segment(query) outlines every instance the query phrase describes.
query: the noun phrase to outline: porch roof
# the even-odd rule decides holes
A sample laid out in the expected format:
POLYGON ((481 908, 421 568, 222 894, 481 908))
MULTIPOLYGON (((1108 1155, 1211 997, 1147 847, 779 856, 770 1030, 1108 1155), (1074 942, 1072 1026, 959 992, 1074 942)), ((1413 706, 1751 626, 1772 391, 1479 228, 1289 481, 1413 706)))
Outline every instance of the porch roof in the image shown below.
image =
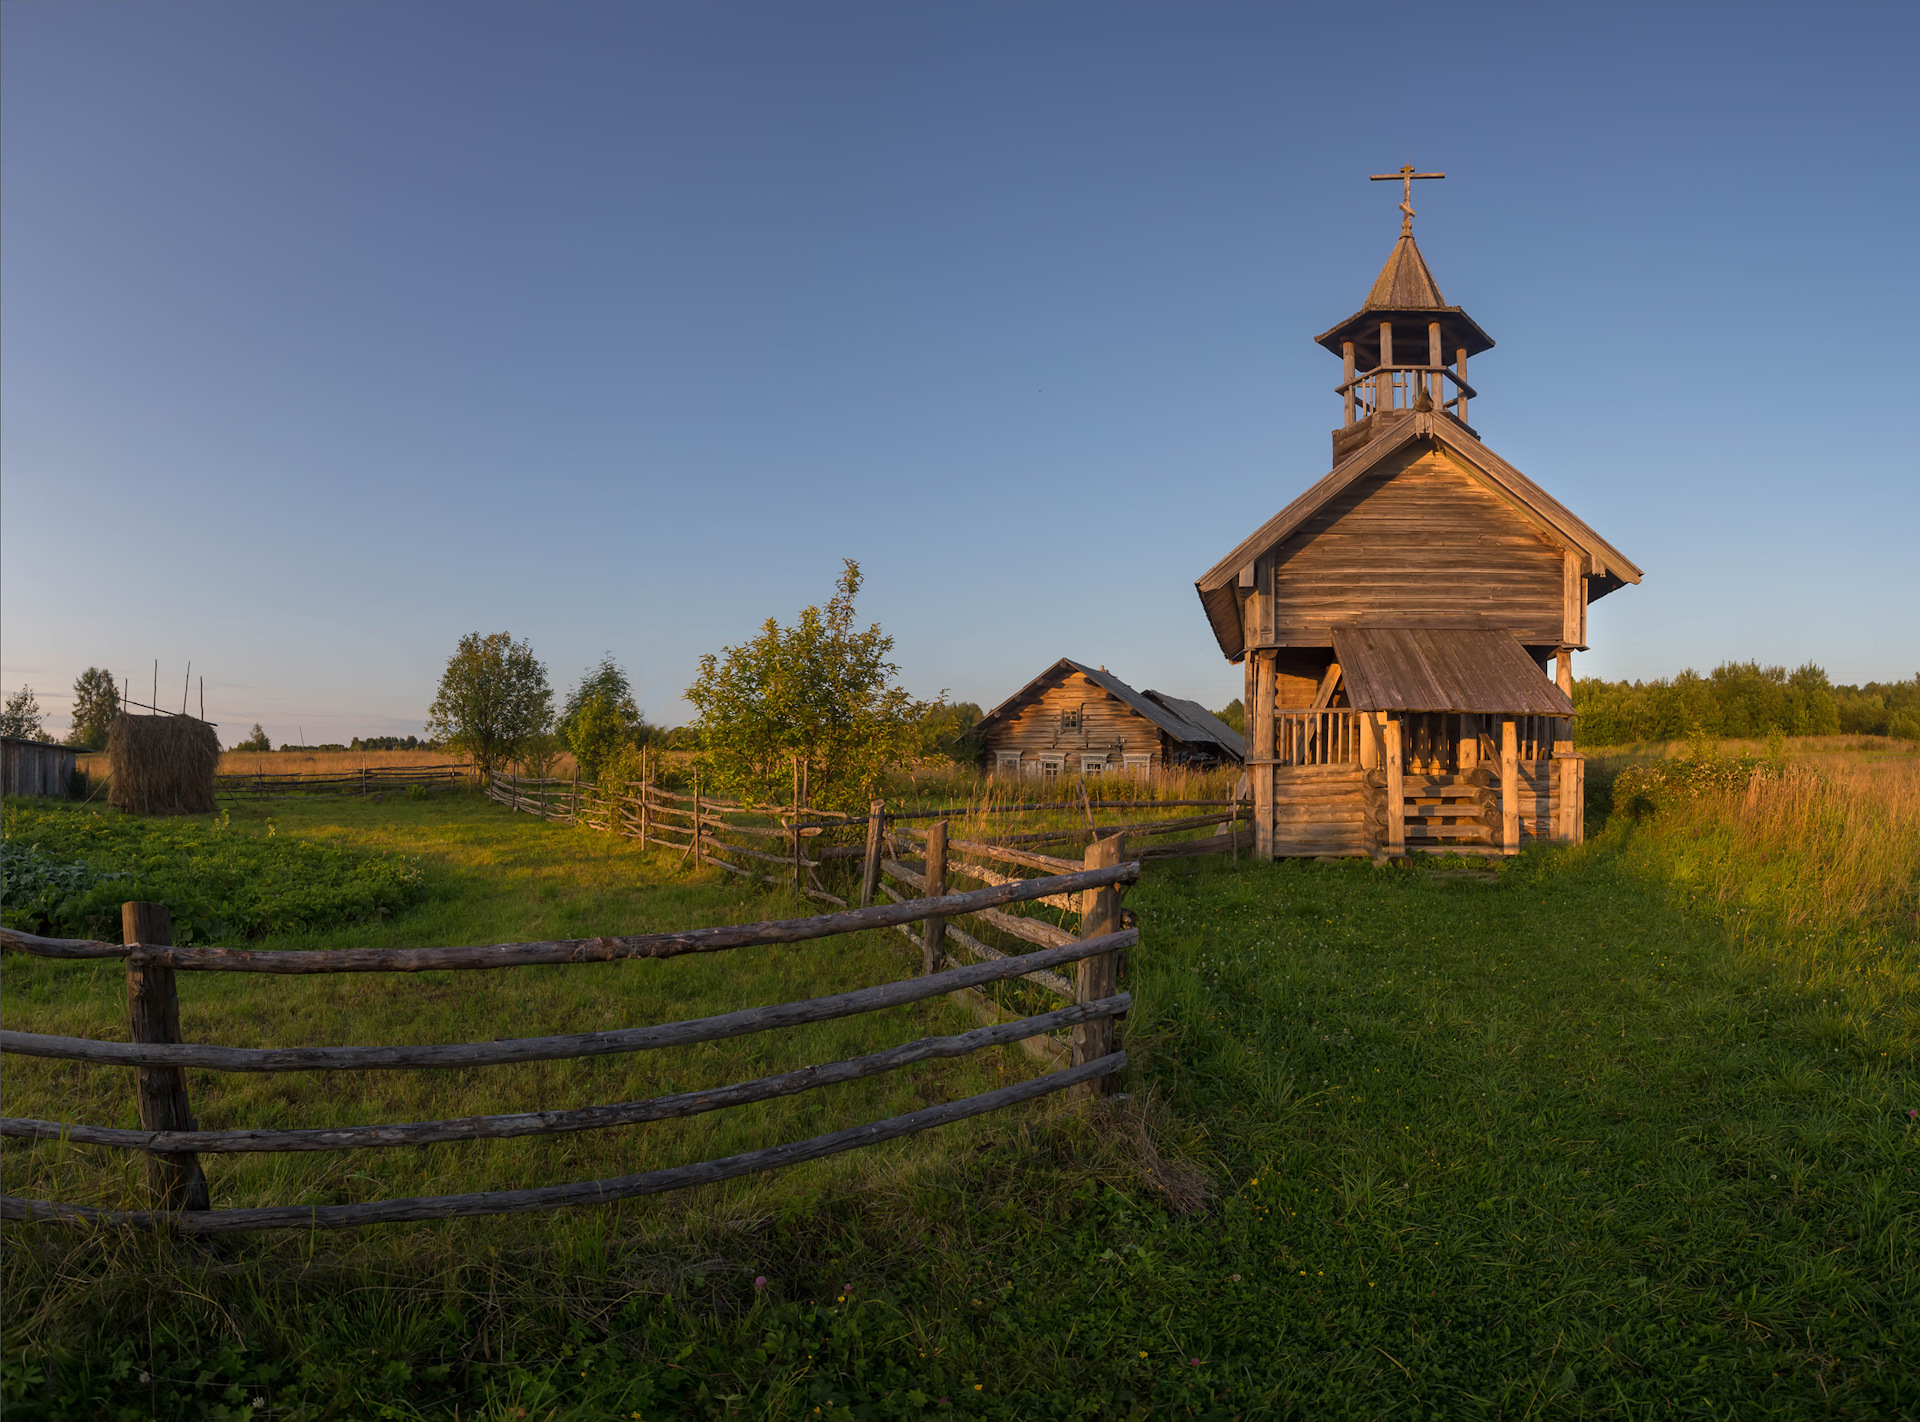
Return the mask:
POLYGON ((1543 672, 1510 631, 1369 626, 1333 630, 1334 648, 1349 702, 1354 709, 1374 711, 1458 712, 1569 717, 1574 713, 1570 700, 1543 672))

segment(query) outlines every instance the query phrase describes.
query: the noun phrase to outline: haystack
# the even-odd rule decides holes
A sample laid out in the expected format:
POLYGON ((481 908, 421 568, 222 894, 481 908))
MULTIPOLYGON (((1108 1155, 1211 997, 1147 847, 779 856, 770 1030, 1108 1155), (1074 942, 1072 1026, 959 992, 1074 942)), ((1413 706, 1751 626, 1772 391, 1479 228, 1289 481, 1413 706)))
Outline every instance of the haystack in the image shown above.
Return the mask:
POLYGON ((216 809, 213 786, 221 749, 214 728, 206 722, 186 716, 117 714, 109 728, 108 753, 111 781, 108 799, 113 806, 135 813, 157 815, 213 813, 216 809))

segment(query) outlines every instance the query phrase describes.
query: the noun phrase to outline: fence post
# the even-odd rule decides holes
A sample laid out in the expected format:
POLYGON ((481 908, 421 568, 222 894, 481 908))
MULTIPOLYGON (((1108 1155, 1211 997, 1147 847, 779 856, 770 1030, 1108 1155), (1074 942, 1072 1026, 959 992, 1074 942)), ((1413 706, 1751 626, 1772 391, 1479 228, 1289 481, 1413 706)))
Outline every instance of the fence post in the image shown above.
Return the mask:
POLYGON ((800 805, 800 778, 799 759, 795 757, 792 764, 793 776, 791 812, 791 833, 793 888, 797 896, 803 892, 802 849, 800 805))
MULTIPOLYGON (((947 891, 947 856, 948 822, 944 819, 935 819, 929 827, 925 863, 925 896, 930 897, 944 896, 947 891)), ((929 975, 938 972, 943 958, 945 916, 933 916, 923 921, 923 973, 929 975)))
POLYGON ((878 891, 885 817, 885 800, 873 800, 870 804, 860 897, 860 906, 865 907, 871 905, 878 891))
MULTIPOLYGON (((181 1043, 175 972, 171 967, 150 965, 135 951, 126 957, 127 991, 131 1040, 136 1043, 181 1043)), ((135 1068, 137 1107, 141 1128, 150 1132, 198 1129, 190 1110, 182 1068, 144 1066, 135 1068)), ((204 1211, 210 1207, 208 1187, 195 1153, 149 1152, 147 1158, 148 1184, 156 1209, 204 1211)), ((123 941, 129 945, 171 946, 170 910, 163 904, 128 900, 122 907, 123 941)))
MULTIPOLYGON (((1119 931, 1123 921, 1118 886, 1084 891, 1082 897, 1082 939, 1092 938, 1119 931)), ((1118 967, 1117 952, 1108 952, 1078 961, 1076 979, 1076 1002, 1085 1003, 1113 996, 1117 990, 1118 967)), ((1109 1017, 1073 1027, 1071 1064, 1077 1066, 1103 1058, 1114 1051, 1114 1022, 1109 1017)), ((1123 861, 1125 840, 1124 834, 1094 840, 1084 855, 1085 869, 1116 867, 1123 861)), ((1083 1100, 1111 1093, 1113 1078, 1110 1074, 1071 1088, 1072 1099, 1083 1100)))

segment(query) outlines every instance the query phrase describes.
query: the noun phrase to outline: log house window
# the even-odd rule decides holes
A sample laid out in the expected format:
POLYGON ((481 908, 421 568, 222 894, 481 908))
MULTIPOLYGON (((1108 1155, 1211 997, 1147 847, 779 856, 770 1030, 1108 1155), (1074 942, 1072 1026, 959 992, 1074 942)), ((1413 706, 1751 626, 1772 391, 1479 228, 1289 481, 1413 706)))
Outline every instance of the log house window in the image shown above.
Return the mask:
POLYGON ((1057 778, 1062 774, 1064 767, 1064 757, 1057 755, 1042 755, 1039 759, 1037 769, 1040 778, 1057 778))
POLYGON ((1081 707, 1077 705, 1070 708, 1063 708, 1060 713, 1060 724, 1062 730, 1071 730, 1078 731, 1081 727, 1081 707))
POLYGON ((1124 765, 1127 773, 1146 779, 1150 777, 1152 757, 1145 755, 1129 755, 1124 758, 1124 765))
POLYGON ((1104 754, 1083 754, 1081 758, 1081 770, 1083 775, 1097 775, 1106 773, 1108 763, 1104 754))
POLYGON ((1021 770, 1021 752, 1016 750, 1010 751, 1003 750, 996 753, 996 773, 1001 775, 1018 776, 1021 770))

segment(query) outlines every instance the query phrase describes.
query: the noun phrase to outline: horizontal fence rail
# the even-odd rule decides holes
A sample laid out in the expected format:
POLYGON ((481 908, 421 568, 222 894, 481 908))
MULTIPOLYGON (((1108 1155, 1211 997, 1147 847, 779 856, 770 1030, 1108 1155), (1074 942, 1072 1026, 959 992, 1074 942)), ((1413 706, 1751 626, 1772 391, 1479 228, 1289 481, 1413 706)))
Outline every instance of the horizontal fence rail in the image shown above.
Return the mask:
POLYGON ((434 1045, 243 1048, 190 1044, 108 1042, 9 1030, 0 1032, 0 1052, 122 1066, 190 1067, 229 1072, 449 1068, 602 1056, 689 1045, 850 1016, 913 1003, 951 991, 1053 967, 1135 944, 1138 931, 1129 930, 1094 939, 1074 941, 1047 951, 841 994, 658 1026, 545 1037, 434 1045))
POLYGON ((109 944, 93 940, 47 939, 12 929, 0 929, 0 947, 47 957, 132 957, 144 964, 182 969, 303 974, 339 972, 410 972, 603 962, 634 958, 663 958, 749 946, 788 944, 910 922, 934 912, 963 912, 1061 893, 1133 882, 1139 874, 1137 863, 1018 881, 950 897, 937 908, 926 900, 849 910, 797 920, 775 920, 666 933, 470 947, 267 951, 242 949, 109 944))
POLYGON ((198 1211, 109 1211, 49 1201, 0 1196, 0 1219, 174 1230, 193 1235, 284 1229, 346 1228, 377 1224, 529 1212, 572 1206, 590 1206, 721 1181, 838 1154, 973 1117, 1110 1076, 1128 1064, 1125 1051, 1120 1051, 988 1093, 802 1141, 687 1166, 569 1185, 327 1206, 287 1206, 198 1211))
POLYGON ((991 1046, 1009 1044, 1100 1018, 1125 1014, 1132 996, 1124 994, 950 1036, 925 1038, 879 1053, 709 1090, 674 1094, 635 1102, 562 1110, 529 1112, 381 1126, 259 1130, 145 1131, 16 1118, 0 1118, 0 1136, 157 1151, 221 1153, 284 1152, 409 1146, 583 1131, 675 1119, 879 1074, 922 1061, 963 1056, 991 1046))
POLYGON ((1119 908, 1120 887, 1139 878, 1138 862, 1121 862, 1122 841, 1096 841, 1074 873, 1008 881, 965 893, 944 894, 944 873, 924 898, 818 916, 667 934, 451 949, 282 951, 174 948, 165 907, 138 903, 123 905, 124 947, 85 940, 44 939, 9 930, 0 939, 9 949, 54 958, 124 957, 133 1041, 114 1042, 13 1031, 0 1032, 0 1052, 133 1069, 140 1130, 23 1118, 0 1118, 0 1137, 140 1150, 158 1209, 105 1210, 63 1202, 0 1195, 0 1219, 170 1230, 200 1234, 283 1228, 331 1228, 600 1204, 715 1181, 840 1153, 1069 1089, 1077 1096, 1104 1091, 1127 1060, 1112 1030, 1133 999, 1117 987, 1120 953, 1139 942, 1119 908), (494 1041, 426 1045, 236 1048, 181 1042, 175 968, 256 972, 405 971, 597 962, 817 939, 872 928, 906 928, 921 922, 922 972, 916 977, 798 1001, 655 1026, 494 1041), (1013 1043, 1057 1066, 1034 1080, 806 1140, 676 1168, 577 1184, 337 1205, 213 1209, 199 1154, 324 1151, 510 1138, 644 1125, 767 1100, 1013 1043), (187 1103, 185 1069, 237 1072, 460 1068, 591 1057, 697 1044, 897 1008, 947 995, 986 1019, 976 1031, 925 1037, 867 1055, 703 1090, 596 1106, 398 1124, 319 1128, 200 1130, 187 1103), (1004 915, 1000 905, 1074 901, 1080 894, 1082 936, 1044 924, 1050 941, 1038 951, 1010 954, 954 933, 979 949, 975 963, 955 964, 942 953, 948 915, 1004 915), (978 990, 1020 978, 1070 998, 1067 1006, 1006 1018, 978 990))

